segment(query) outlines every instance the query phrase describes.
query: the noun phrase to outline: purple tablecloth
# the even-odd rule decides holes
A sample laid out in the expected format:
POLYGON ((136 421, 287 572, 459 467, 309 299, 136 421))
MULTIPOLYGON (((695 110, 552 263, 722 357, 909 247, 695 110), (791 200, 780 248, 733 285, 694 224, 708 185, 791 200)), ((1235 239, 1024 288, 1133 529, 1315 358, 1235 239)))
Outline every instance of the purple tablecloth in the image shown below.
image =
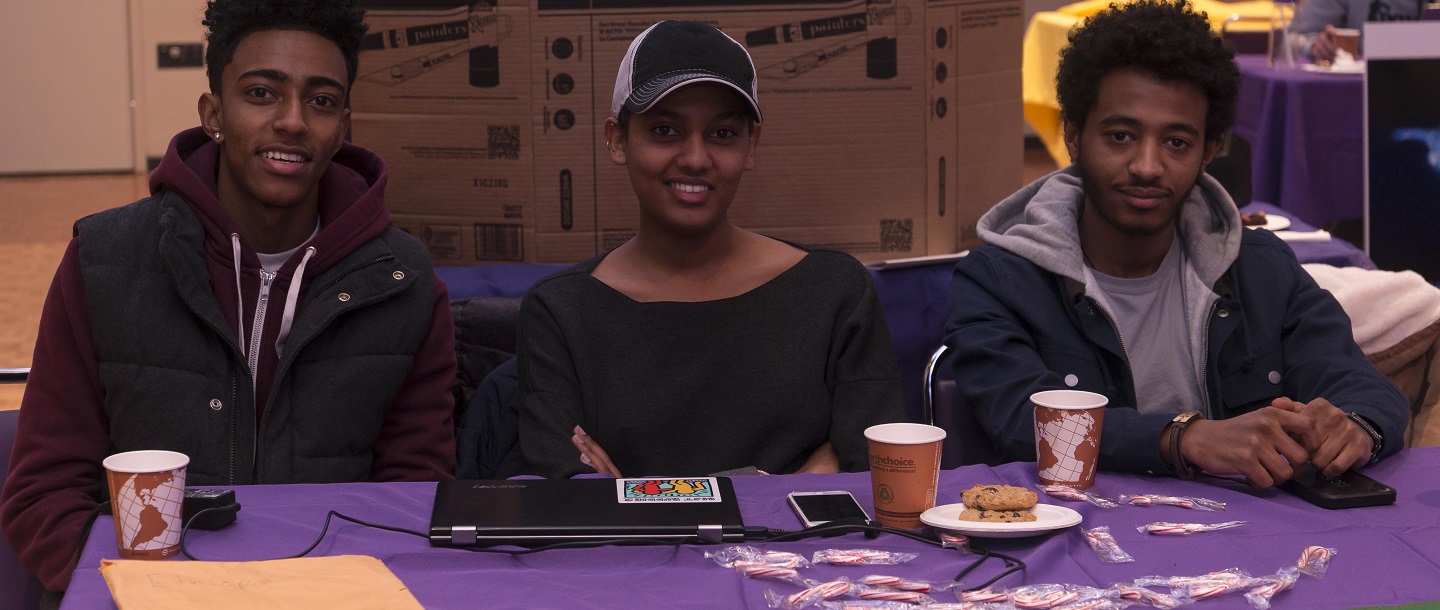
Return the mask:
POLYGON ((1272 203, 1321 228, 1332 221, 1361 220, 1363 202, 1362 75, 1317 73, 1300 70, 1278 71, 1267 67, 1264 56, 1237 55, 1241 75, 1236 122, 1233 131, 1252 145, 1253 199, 1272 203))
MULTIPOLYGON (((1208 513, 1163 506, 1103 509, 1041 497, 1079 511, 1084 529, 1107 524, 1120 545, 1138 561, 1124 564, 1101 564, 1076 527, 1034 537, 975 541, 1028 562, 1028 570, 1001 580, 1001 585, 1068 583, 1103 586, 1148 575, 1195 575, 1236 566, 1258 576, 1295 563, 1304 547, 1319 544, 1339 550, 1324 580, 1302 577, 1294 589, 1276 597, 1275 608, 1336 608, 1440 600, 1440 477, 1440 447, 1407 450, 1366 471, 1399 489, 1396 505, 1335 511, 1317 508, 1282 491, 1253 492, 1246 486, 1102 473, 1093 491, 1113 498, 1121 493, 1158 493, 1207 497, 1230 505, 1224 512, 1208 513), (1180 537, 1140 535, 1134 527, 1154 521, 1217 522, 1240 519, 1253 522, 1244 527, 1180 537)), ((552 551, 521 557, 432 548, 419 538, 336 521, 315 555, 364 554, 381 558, 426 608, 765 608, 764 589, 792 592, 795 586, 747 579, 702 557, 706 547, 635 547, 552 551)), ((418 483, 241 487, 236 496, 244 507, 236 524, 222 531, 193 533, 188 547, 198 556, 214 560, 253 560, 294 554, 313 541, 328 509, 375 522, 420 531, 427 529, 435 485, 418 483)), ((889 535, 874 540, 848 535, 820 540, 773 544, 774 548, 809 554, 824 548, 875 548, 918 553, 920 558, 904 565, 880 567, 815 567, 802 572, 818 580, 875 573, 947 581, 973 557, 889 535)), ((851 490, 867 508, 872 503, 866 474, 742 477, 734 481, 746 523, 790 530, 800 526, 784 500, 789 490, 851 490)), ((99 518, 61 608, 115 608, 97 568, 102 557, 117 557, 111 518, 99 518)), ((997 467, 971 466, 941 473, 940 503, 958 503, 960 490, 980 482, 1034 485, 1034 463, 1013 463, 997 467)), ((1239 594, 1199 601, 1198 609, 1248 608, 1239 594)), ((969 579, 976 583, 999 572, 999 560, 990 560, 969 579)))
MULTIPOLYGON (((1302 264, 1319 263, 1339 267, 1358 267, 1375 270, 1377 265, 1362 250, 1346 241, 1334 237, 1328 242, 1287 242, 1295 253, 1297 258, 1302 264)), ((1245 213, 1253 213, 1262 211, 1269 215, 1283 216, 1292 220, 1289 231, 1306 232, 1316 231, 1315 227, 1296 217, 1295 213, 1264 202, 1254 202, 1241 209, 1245 213)))

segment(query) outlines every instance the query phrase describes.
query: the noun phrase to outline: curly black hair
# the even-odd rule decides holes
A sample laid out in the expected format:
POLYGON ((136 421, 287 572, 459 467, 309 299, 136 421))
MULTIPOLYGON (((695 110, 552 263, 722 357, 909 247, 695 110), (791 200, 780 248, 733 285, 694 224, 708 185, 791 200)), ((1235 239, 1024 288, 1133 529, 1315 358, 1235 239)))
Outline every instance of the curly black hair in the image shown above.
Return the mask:
POLYGON ((211 94, 220 94, 223 68, 232 61, 237 47, 245 37, 258 31, 277 30, 296 30, 314 33, 331 41, 339 47, 345 60, 349 85, 353 85, 357 72, 359 47, 367 29, 364 19, 364 11, 355 5, 355 0, 208 0, 202 24, 208 29, 205 63, 211 94))
POLYGON ((1117 70, 1135 70, 1166 82, 1194 83, 1203 91, 1207 99, 1206 138, 1213 141, 1220 139, 1235 123, 1239 75, 1233 52, 1212 30, 1204 12, 1196 12, 1187 0, 1137 0, 1123 5, 1113 3, 1070 33, 1069 44, 1062 52, 1056 78, 1057 92, 1063 118, 1081 127, 1097 101, 1101 79, 1117 70))

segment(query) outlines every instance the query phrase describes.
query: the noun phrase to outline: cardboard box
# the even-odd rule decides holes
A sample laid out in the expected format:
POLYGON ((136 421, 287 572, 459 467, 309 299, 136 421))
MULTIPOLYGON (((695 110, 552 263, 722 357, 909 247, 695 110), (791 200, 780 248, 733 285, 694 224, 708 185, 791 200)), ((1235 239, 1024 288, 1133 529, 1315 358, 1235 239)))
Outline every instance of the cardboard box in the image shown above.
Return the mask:
POLYGON ((1020 0, 879 0, 836 2, 753 0, 502 0, 492 3, 367 3, 370 34, 352 100, 355 142, 379 153, 391 166, 388 202, 397 225, 425 238, 440 265, 495 261, 574 262, 624 243, 638 226, 638 207, 624 167, 613 165, 604 146, 603 128, 620 60, 632 39, 655 21, 674 17, 709 22, 748 46, 760 75, 759 96, 765 118, 755 169, 746 174, 729 215, 736 224, 774 237, 843 250, 867 261, 946 253, 976 245, 974 226, 978 216, 1020 185, 1022 167, 1020 49, 1024 10, 1020 0))

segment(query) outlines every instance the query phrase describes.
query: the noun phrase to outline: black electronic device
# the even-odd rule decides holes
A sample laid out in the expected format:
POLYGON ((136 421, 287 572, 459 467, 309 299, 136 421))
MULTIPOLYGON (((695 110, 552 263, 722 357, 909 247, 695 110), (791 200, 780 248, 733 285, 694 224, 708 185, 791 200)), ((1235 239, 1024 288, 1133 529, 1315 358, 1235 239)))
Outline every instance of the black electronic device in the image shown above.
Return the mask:
POLYGON ((1318 506, 1329 509, 1340 509, 1393 504, 1397 498, 1395 489, 1354 470, 1348 470, 1336 477, 1326 477, 1307 464, 1304 470, 1291 479, 1282 483, 1279 487, 1318 506))
POLYGON ((869 520, 869 516, 851 493, 844 491, 821 491, 817 492, 793 492, 787 495, 790 505, 806 528, 812 527, 834 521, 850 519, 869 520))
POLYGON ((694 478, 606 478, 542 480, 464 480, 442 481, 437 485, 429 533, 430 543, 435 546, 482 546, 503 545, 540 546, 561 542, 657 541, 676 543, 711 543, 744 541, 746 532, 731 480, 724 477, 702 477, 694 478))
POLYGON ((235 521, 239 506, 235 499, 234 491, 227 489, 214 489, 189 488, 185 489, 182 517, 182 523, 187 524, 191 529, 206 530, 216 530, 231 524, 235 521), (192 519, 199 512, 206 509, 220 509, 233 507, 233 510, 214 510, 192 519))

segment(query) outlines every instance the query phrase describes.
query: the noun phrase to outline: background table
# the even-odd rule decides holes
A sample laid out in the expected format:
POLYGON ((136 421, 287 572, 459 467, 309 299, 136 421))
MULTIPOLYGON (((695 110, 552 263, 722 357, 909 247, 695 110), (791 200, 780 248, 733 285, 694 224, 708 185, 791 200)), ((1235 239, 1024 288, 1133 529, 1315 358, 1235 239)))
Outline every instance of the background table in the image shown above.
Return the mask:
MULTIPOLYGON (((1113 498, 1122 492, 1204 496, 1230 504, 1225 512, 1208 513, 1163 506, 1103 509, 1041 497, 1081 512, 1085 529, 1105 524, 1136 563, 1101 564, 1075 527, 1035 537, 975 542, 1025 560, 1028 570, 1001 580, 1000 585, 1067 583, 1103 586, 1148 575, 1195 575, 1236 566, 1259 576, 1295 562, 1306 545, 1324 545, 1339 550, 1324 580, 1302 577, 1294 589, 1276 597, 1274 608, 1334 608, 1440 600, 1440 481, 1433 475, 1440 467, 1440 447, 1404 451, 1366 472, 1398 488, 1396 505, 1338 511, 1320 509, 1282 491, 1253 492, 1247 487, 1102 472, 1093 491, 1113 498), (1156 521, 1213 522, 1250 519, 1248 526, 1181 537, 1138 534, 1135 526, 1156 521)), ((521 557, 433 548, 418 538, 337 521, 315 554, 368 554, 384 560, 426 608, 726 608, 765 608, 764 589, 789 593, 799 589, 771 581, 747 580, 703 557, 706 547, 634 547, 552 551, 521 557)), ((420 483, 259 486, 237 488, 237 498, 244 506, 235 525, 221 531, 192 533, 189 547, 197 556, 215 560, 254 560, 294 554, 313 541, 328 510, 335 509, 354 517, 419 531, 427 529, 435 485, 420 483)), ((802 573, 819 580, 880 574, 948 581, 974 557, 885 534, 874 540, 850 536, 767 545, 808 555, 821 548, 874 548, 917 553, 920 558, 900 566, 816 567, 802 573)), ((867 474, 747 476, 734 480, 746 524, 788 529, 800 527, 783 497, 789 490, 851 490, 865 507, 872 506, 867 474)), ((98 568, 100 559, 117 557, 112 520, 98 519, 61 608, 114 608, 98 568)), ((958 502, 960 491, 976 483, 1035 484, 1034 463, 1013 463, 997 467, 971 466, 941 473, 940 502, 958 502)), ((1241 594, 1199 601, 1197 610, 1248 608, 1241 594)), ((1000 571, 999 560, 990 560, 969 579, 977 583, 1000 571)))
POLYGON ((1363 195, 1363 118, 1362 97, 1363 75, 1317 73, 1300 70, 1277 70, 1267 67, 1265 56, 1238 55, 1241 78, 1234 134, 1247 140, 1252 146, 1252 183, 1254 200, 1272 203, 1319 228, 1337 221, 1356 221, 1362 219, 1363 195))
MULTIPOLYGON (((1327 242, 1287 242, 1302 264, 1318 263, 1339 267, 1359 267, 1372 270, 1377 268, 1374 262, 1362 250, 1346 241, 1333 237, 1327 242)), ((1300 219, 1291 211, 1281 209, 1265 202, 1255 202, 1240 209, 1245 213, 1252 213, 1262 211, 1269 215, 1281 216, 1290 219, 1292 224, 1287 230, 1298 232, 1308 232, 1315 231, 1316 227, 1300 219)))

